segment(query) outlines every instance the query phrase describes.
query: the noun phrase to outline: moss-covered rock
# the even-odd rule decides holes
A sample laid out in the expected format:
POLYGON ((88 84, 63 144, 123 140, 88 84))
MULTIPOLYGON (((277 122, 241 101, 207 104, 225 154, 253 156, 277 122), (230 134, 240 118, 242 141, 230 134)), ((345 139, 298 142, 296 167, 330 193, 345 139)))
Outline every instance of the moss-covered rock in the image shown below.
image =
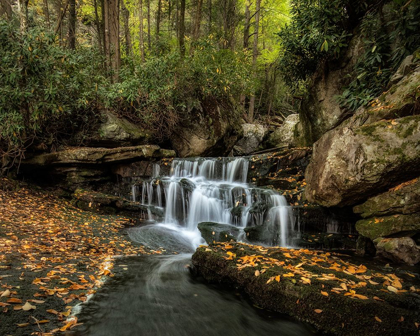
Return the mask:
POLYGON ((412 265, 418 264, 420 261, 420 247, 416 245, 415 241, 409 237, 403 237, 399 238, 377 238, 374 242, 376 246, 377 251, 377 255, 384 257, 384 258, 389 259, 397 263, 406 263, 412 265))
POLYGON ((274 311, 291 315, 301 320, 308 321, 321 330, 334 335, 418 335, 416 324, 420 316, 419 308, 420 300, 417 294, 417 288, 408 279, 415 280, 404 272, 400 274, 395 270, 389 269, 383 270, 353 263, 341 256, 319 251, 284 249, 286 248, 267 248, 237 243, 230 243, 198 248, 192 258, 194 266, 199 274, 210 283, 220 283, 240 289, 247 293, 254 304, 260 307, 274 311), (385 281, 404 290, 400 292, 394 287, 396 294, 383 285, 385 281))
POLYGON ((398 214, 411 214, 416 212, 420 212, 420 179, 416 177, 416 179, 409 181, 386 192, 370 198, 364 203, 353 208, 355 213, 359 214, 364 218, 379 216, 398 214))
POLYGON ((223 242, 236 241, 241 231, 239 228, 232 225, 212 222, 202 222, 197 226, 200 231, 203 238, 208 244, 213 244, 217 242, 223 242))
POLYGON ((409 236, 414 234, 420 231, 420 214, 412 214, 410 215, 399 215, 387 216, 376 218, 363 219, 356 222, 356 229, 360 234, 373 240, 380 237, 386 237, 397 234, 401 236, 409 236))

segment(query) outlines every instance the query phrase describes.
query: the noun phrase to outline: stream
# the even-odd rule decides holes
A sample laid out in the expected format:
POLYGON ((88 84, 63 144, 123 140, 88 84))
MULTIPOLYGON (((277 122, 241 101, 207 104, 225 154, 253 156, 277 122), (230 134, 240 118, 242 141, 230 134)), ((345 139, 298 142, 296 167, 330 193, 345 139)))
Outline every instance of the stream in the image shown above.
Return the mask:
POLYGON ((200 159, 173 160, 170 176, 159 177, 159 165, 154 167, 153 178, 132 187, 132 200, 148 206, 148 224, 128 229, 127 234, 134 243, 142 244, 153 250, 159 250, 168 255, 119 258, 115 267, 115 275, 83 307, 78 321, 84 323, 69 334, 76 336, 173 335, 263 335, 271 334, 292 335, 314 335, 315 331, 307 325, 280 314, 265 311, 251 305, 245 297, 233 290, 207 284, 202 280, 191 275, 188 268, 192 254, 198 245, 205 243, 198 228, 198 223, 213 223, 235 229, 236 239, 246 241, 245 228, 260 225, 269 226, 274 245, 290 246, 293 236, 297 234, 290 207, 284 197, 269 189, 259 188, 247 184, 248 161, 242 158, 200 159))

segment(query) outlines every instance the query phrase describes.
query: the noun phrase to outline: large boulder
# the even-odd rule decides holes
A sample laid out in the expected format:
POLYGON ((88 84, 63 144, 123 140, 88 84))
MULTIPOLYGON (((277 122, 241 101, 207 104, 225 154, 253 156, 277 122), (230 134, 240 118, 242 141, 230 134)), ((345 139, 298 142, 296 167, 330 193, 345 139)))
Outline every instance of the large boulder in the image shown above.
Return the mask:
POLYGON ((298 128, 300 125, 300 121, 299 114, 290 114, 284 121, 283 125, 277 128, 270 136, 268 140, 268 144, 273 147, 279 147, 284 146, 295 147, 299 144, 299 140, 297 136, 298 132, 298 128))
POLYGON ((231 151, 241 135, 241 130, 229 122, 226 117, 223 117, 221 111, 217 110, 212 116, 203 116, 202 113, 197 112, 195 118, 182 123, 170 136, 170 141, 173 147, 176 151, 179 157, 210 156, 227 156, 231 151))
POLYGON ((402 237, 400 238, 379 238, 374 241, 376 245, 377 255, 393 261, 397 263, 406 263, 412 265, 414 265, 420 262, 420 247, 416 245, 413 239, 409 237, 402 237))
POLYGON ((371 196, 419 175, 420 171, 420 116, 415 114, 420 112, 418 95, 420 91, 420 68, 417 68, 412 74, 406 77, 381 96, 369 107, 360 109, 349 119, 344 122, 338 127, 324 134, 314 145, 312 160, 306 171, 306 181, 308 185, 306 191, 307 200, 326 206, 336 206, 353 205, 371 196))
POLYGON ((258 124, 242 124, 243 137, 234 145, 234 153, 239 156, 248 155, 258 150, 267 132, 267 128, 262 125, 258 124))
POLYGON ((152 135, 150 132, 124 118, 115 116, 115 115, 109 112, 104 112, 104 122, 100 124, 96 134, 95 134, 88 141, 90 146, 111 147, 137 145, 148 143, 152 135))

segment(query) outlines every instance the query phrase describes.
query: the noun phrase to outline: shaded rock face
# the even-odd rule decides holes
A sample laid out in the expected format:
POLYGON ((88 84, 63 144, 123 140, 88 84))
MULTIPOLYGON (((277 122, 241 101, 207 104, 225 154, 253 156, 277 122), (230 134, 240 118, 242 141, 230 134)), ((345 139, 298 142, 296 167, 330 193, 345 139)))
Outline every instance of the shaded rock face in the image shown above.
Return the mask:
POLYGON ((54 153, 43 154, 24 161, 23 164, 28 165, 42 166, 55 165, 82 164, 93 164, 116 163, 133 160, 156 158, 171 157, 175 156, 175 152, 170 150, 161 149, 159 146, 149 145, 143 145, 139 146, 122 147, 107 149, 109 148, 99 148, 87 147, 70 149, 54 153))
POLYGON ((152 135, 147 131, 124 118, 118 117, 109 112, 105 112, 104 117, 105 121, 100 125, 96 135, 89 139, 89 145, 94 146, 109 147, 124 146, 145 144, 149 141, 152 135))
POLYGON ((374 241, 377 251, 377 255, 393 261, 399 263, 406 263, 412 265, 414 265, 420 262, 420 247, 416 245, 413 239, 409 237, 403 237, 401 238, 379 238, 374 241))
POLYGON ((297 136, 298 132, 298 128, 300 125, 300 119, 299 114, 290 114, 284 121, 283 125, 279 127, 269 136, 268 143, 270 146, 275 147, 287 146, 294 147, 299 144, 300 140, 297 136))
POLYGON ((327 62, 321 65, 313 77, 310 87, 309 94, 303 103, 300 112, 300 119, 302 123, 305 145, 311 145, 321 137, 326 132, 330 130, 338 124, 345 116, 345 111, 341 109, 337 101, 336 96, 341 94, 344 87, 348 85, 352 80, 347 76, 352 72, 353 68, 363 51, 362 46, 362 39, 360 35, 356 35, 351 41, 345 55, 337 62, 327 62))
POLYGON ((314 145, 314 151, 311 162, 306 171, 306 178, 308 185, 306 192, 308 200, 326 206, 335 206, 352 205, 388 188, 420 175, 420 115, 415 115, 420 112, 418 95, 420 83, 420 67, 410 75, 406 77, 376 100, 371 107, 359 109, 356 114, 337 128, 326 133, 314 145))
POLYGON ((402 262, 414 264, 419 262, 420 248, 412 238, 420 236, 420 179, 416 178, 369 199, 364 203, 354 207, 354 212, 360 214, 364 219, 357 221, 356 227, 360 234, 372 240, 375 245, 378 255, 396 262, 402 262))
POLYGON ((170 137, 171 146, 176 150, 178 157, 211 156, 227 156, 231 151, 241 135, 241 130, 235 128, 226 120, 222 117, 219 111, 214 114, 213 118, 209 117, 203 118, 197 116, 196 120, 191 120, 182 124, 170 137))
POLYGON ((268 130, 263 125, 255 124, 243 124, 242 127, 243 137, 235 144, 234 149, 234 154, 240 156, 248 155, 258 150, 268 130))

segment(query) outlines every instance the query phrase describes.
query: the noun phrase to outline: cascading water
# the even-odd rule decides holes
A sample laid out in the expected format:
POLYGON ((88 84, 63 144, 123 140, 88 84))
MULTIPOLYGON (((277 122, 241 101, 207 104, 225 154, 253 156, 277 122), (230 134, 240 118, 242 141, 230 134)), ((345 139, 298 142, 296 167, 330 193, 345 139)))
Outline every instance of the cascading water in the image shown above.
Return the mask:
MULTIPOLYGON (((284 197, 271 190, 254 187, 246 183, 247 179, 249 161, 245 158, 198 158, 194 159, 175 159, 172 163, 170 177, 159 177, 160 167, 154 164, 152 180, 143 182, 140 197, 138 187, 133 185, 132 194, 133 200, 141 199, 142 205, 160 207, 165 206, 163 221, 136 230, 155 230, 164 228, 170 231, 172 235, 182 235, 190 240, 193 248, 203 242, 197 225, 202 222, 212 222, 220 224, 232 225, 242 229, 255 226, 264 226, 273 234, 272 244, 283 246, 291 245, 289 238, 293 230, 293 218, 290 207, 284 197)), ((242 234, 237 238, 245 240, 247 235, 242 234)), ((136 232, 137 239, 140 233, 136 232)))

